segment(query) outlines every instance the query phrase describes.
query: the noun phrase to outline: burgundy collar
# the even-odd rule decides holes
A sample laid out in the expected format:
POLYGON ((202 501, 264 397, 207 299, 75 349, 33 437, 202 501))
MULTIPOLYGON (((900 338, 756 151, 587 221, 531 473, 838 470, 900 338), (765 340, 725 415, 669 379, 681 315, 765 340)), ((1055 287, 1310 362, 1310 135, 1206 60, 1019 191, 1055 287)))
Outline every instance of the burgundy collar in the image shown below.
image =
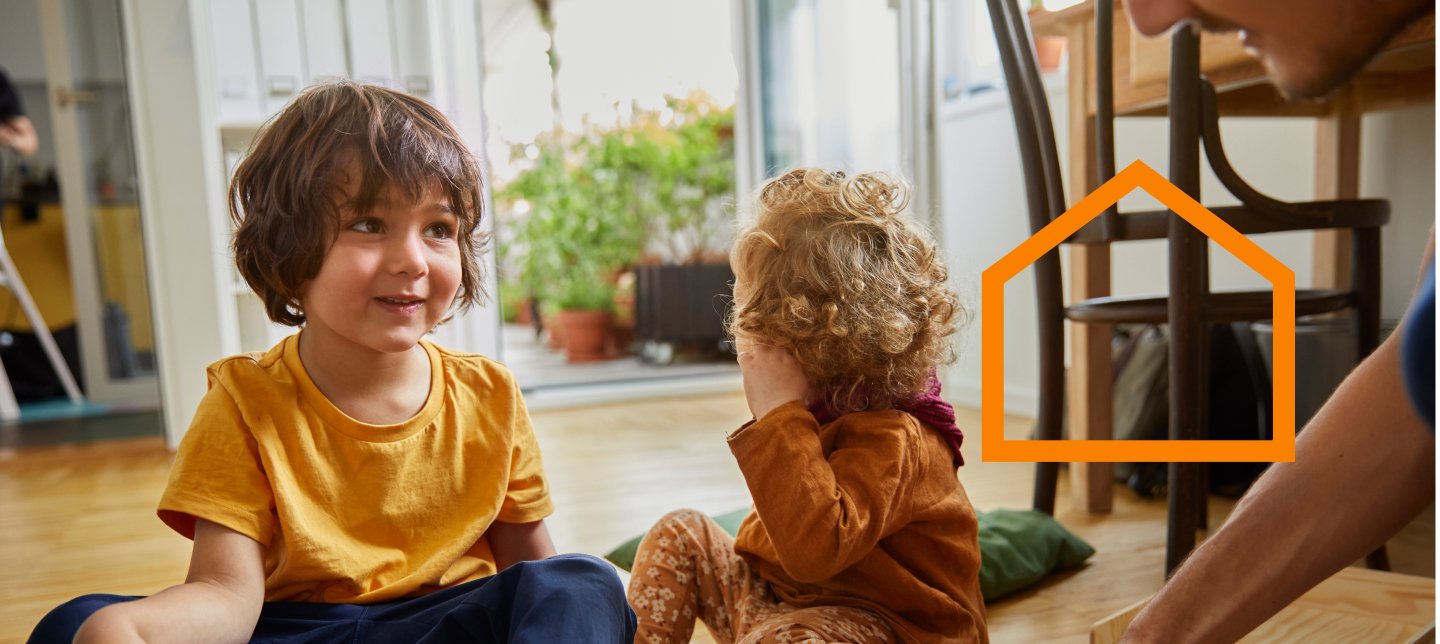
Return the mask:
MULTIPOLYGON (((941 384, 933 372, 928 379, 925 390, 907 398, 896 401, 892 407, 910 414, 940 434, 946 441, 953 454, 954 462, 957 467, 964 464, 961 449, 963 438, 963 431, 956 425, 954 408, 940 397, 941 384)), ((837 419, 842 415, 823 401, 812 403, 807 407, 821 425, 825 425, 837 419)))

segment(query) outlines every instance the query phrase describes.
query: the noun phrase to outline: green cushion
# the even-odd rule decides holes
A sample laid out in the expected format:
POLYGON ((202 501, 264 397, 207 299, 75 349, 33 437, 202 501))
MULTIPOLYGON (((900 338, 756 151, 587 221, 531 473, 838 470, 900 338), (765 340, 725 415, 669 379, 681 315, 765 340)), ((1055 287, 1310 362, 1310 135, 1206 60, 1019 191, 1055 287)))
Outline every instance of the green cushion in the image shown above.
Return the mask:
MULTIPOLYGON (((1077 567, 1095 552, 1092 547, 1071 533, 1048 515, 1034 510, 1001 510, 979 513, 979 542, 982 556, 980 582, 982 594, 987 601, 993 601, 1033 585, 1053 571, 1077 567)), ((626 571, 631 569, 642 534, 628 541, 606 554, 605 558, 626 571)), ((728 533, 734 535, 749 508, 711 517, 728 533)))
POLYGON ((979 513, 979 543, 982 556, 980 582, 982 594, 987 601, 993 601, 1037 583, 1053 571, 1075 568, 1096 552, 1091 546, 1068 531, 1049 515, 1033 510, 999 510, 979 513))

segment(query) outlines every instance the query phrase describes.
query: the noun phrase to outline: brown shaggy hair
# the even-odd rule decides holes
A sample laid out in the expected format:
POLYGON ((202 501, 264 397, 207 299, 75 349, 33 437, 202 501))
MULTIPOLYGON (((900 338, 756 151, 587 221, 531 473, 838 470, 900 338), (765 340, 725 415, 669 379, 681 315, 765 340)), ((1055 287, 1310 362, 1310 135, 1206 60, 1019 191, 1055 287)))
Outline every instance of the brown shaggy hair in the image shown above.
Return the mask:
POLYGON ((261 297, 271 321, 290 326, 302 326, 306 318, 300 304, 300 288, 317 274, 340 229, 343 213, 363 213, 373 209, 381 192, 390 187, 417 203, 431 189, 442 191, 458 218, 462 273, 455 311, 479 303, 485 296, 478 256, 490 239, 479 227, 483 212, 482 177, 479 164, 449 120, 438 109, 421 99, 379 86, 343 81, 314 86, 304 91, 266 125, 236 169, 228 192, 230 214, 237 227, 232 245, 238 270, 251 288, 261 297), (358 172, 358 188, 351 194, 342 188, 347 172, 358 172))
POLYGON ((908 186, 884 174, 863 174, 853 177, 812 169, 792 170, 764 185, 759 192, 752 219, 743 224, 731 255, 736 274, 745 287, 745 300, 732 307, 729 332, 788 349, 797 358, 814 392, 837 413, 888 408, 898 401, 923 391, 935 367, 954 360, 950 339, 960 312, 957 296, 947 287, 947 268, 927 236, 902 213, 908 200, 908 186))

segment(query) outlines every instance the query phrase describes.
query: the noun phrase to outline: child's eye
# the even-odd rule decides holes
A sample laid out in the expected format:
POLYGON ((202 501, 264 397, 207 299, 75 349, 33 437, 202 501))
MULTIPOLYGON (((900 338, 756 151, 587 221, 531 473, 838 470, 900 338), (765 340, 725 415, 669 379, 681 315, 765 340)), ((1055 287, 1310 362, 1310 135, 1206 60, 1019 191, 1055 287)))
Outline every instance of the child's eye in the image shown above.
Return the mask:
POLYGON ((347 229, 364 233, 377 233, 382 231, 383 227, 381 223, 378 219, 370 218, 362 218, 350 224, 347 229))
POLYGON ((445 223, 436 223, 429 226, 426 230, 427 235, 439 239, 447 239, 454 236, 453 226, 445 223))

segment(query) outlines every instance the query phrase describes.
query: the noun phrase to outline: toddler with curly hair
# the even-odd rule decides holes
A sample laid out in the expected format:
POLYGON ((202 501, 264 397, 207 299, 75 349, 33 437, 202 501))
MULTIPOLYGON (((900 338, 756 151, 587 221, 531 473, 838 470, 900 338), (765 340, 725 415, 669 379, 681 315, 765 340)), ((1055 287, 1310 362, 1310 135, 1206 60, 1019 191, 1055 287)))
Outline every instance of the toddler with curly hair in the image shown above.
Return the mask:
POLYGON ((662 517, 639 546, 627 596, 639 619, 636 642, 688 642, 698 617, 720 642, 987 642, 986 618, 978 580, 980 562, 976 515, 956 475, 962 436, 951 407, 940 398, 936 369, 954 358, 950 342, 960 310, 939 253, 903 211, 909 196, 906 185, 879 173, 855 176, 812 169, 791 171, 762 187, 753 218, 742 227, 731 257, 737 278, 729 327, 736 341, 747 401, 754 418, 726 439, 753 495, 754 507, 733 539, 705 515, 686 509, 662 517))

